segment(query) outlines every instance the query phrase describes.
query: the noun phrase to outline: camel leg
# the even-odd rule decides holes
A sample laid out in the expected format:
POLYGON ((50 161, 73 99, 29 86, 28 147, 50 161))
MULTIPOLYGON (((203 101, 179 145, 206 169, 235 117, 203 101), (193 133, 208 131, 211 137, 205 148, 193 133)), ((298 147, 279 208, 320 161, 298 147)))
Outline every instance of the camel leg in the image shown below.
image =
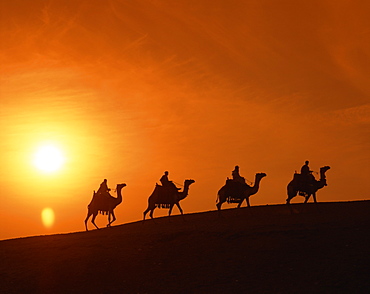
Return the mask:
POLYGON ((183 220, 185 221, 185 220, 182 208, 181 209, 180 203, 176 203, 176 205, 178 208, 181 214, 183 220))
POLYGON ((180 205, 180 203, 176 203, 176 205, 178 208, 181 214, 182 215, 183 215, 183 211, 180 205))
POLYGON ((147 209, 143 212, 143 221, 145 221, 146 216, 148 212, 150 212, 150 216, 153 220, 153 210, 156 208, 155 203, 151 202, 153 201, 148 200, 148 205, 147 209))
POLYGON ((108 220, 109 222, 107 226, 108 227, 112 226, 111 225, 116 219, 113 209, 110 213, 109 211, 108 218, 108 220), (110 221, 110 216, 114 217, 113 218, 112 221, 110 221))
POLYGON ((236 208, 240 208, 244 200, 243 198, 238 204, 236 208))
POLYGON ((91 221, 95 227, 99 230, 99 228, 95 223, 95 219, 98 213, 94 213, 91 221))
POLYGON ((316 193, 314 193, 312 194, 315 206, 317 212, 319 212, 319 208, 318 203, 316 197, 316 193))
POLYGON ((88 211, 87 216, 84 222, 85 224, 86 231, 88 231, 88 224, 87 226, 88 220, 92 214, 90 211, 88 211))
POLYGON ((219 191, 218 194, 218 199, 217 197, 218 203, 217 201, 216 205, 218 212, 218 217, 220 218, 222 216, 221 213, 222 204, 227 201, 227 197, 226 197, 224 192, 219 191))
POLYGON ((218 212, 218 218, 223 218, 223 216, 221 212, 222 204, 226 202, 226 200, 223 201, 219 200, 219 201, 216 205, 218 212))
POLYGON ((287 188, 287 192, 288 198, 286 200, 286 204, 290 204, 290 201, 297 195, 298 191, 299 190, 297 190, 290 185, 289 184, 287 188))
POLYGON ((154 223, 155 221, 153 217, 153 212, 155 208, 156 207, 152 208, 148 206, 148 208, 144 211, 143 216, 143 224, 146 218, 147 213, 150 212, 149 214, 151 218, 153 221, 154 223))
POLYGON ((251 207, 250 204, 249 197, 246 197, 247 208, 248 206, 250 208, 251 207))
POLYGON ((146 215, 149 211, 150 210, 149 207, 143 212, 143 221, 145 221, 146 215))
MULTIPOLYGON (((307 204, 312 194, 306 193, 308 194, 304 196, 305 198, 304 203, 302 204, 307 204)), ((307 209, 305 205, 303 207, 302 205, 301 213, 302 213, 307 209)))
POLYGON ((111 213, 109 211, 108 213, 108 222, 107 227, 110 227, 110 223, 112 223, 110 221, 111 217, 111 213))
MULTIPOLYGON (((169 208, 168 217, 170 217, 174 206, 174 204, 171 204, 169 208)), ((180 212, 182 211, 181 208, 179 208, 180 212)), ((169 221, 171 221, 171 218, 169 218, 169 221)), ((177 206, 177 203, 176 204, 177 206)))
POLYGON ((312 194, 314 202, 316 204, 317 204, 316 193, 314 193, 312 194))
POLYGON ((146 216, 149 211, 153 210, 153 204, 152 206, 150 202, 148 202, 148 207, 147 208, 143 213, 143 221, 145 221, 146 216))
POLYGON ((220 211, 223 203, 227 201, 226 200, 222 201, 221 198, 218 203, 217 202, 216 206, 218 210, 219 211, 220 211))
POLYGON ((219 201, 216 205, 218 212, 218 218, 222 217, 221 211, 222 205, 225 201, 226 203, 226 199, 224 200, 219 199, 219 201))
POLYGON ((149 216, 152 218, 150 219, 154 219, 153 214, 156 207, 154 207, 150 209, 150 211, 149 216))
POLYGON ((174 204, 171 204, 169 210, 168 216, 170 216, 171 215, 174 204))
POLYGON ((286 201, 290 204, 291 200, 296 197, 298 192, 293 194, 288 195, 288 197, 286 201))
POLYGON ((218 202, 217 200, 216 203, 217 201, 216 206, 218 210, 219 211, 220 211, 223 203, 226 202, 227 198, 225 195, 225 194, 222 190, 221 192, 222 188, 218 193, 217 198, 218 202))
POLYGON ((294 210, 291 205, 290 202, 293 197, 289 197, 291 196, 289 194, 288 197, 286 200, 286 205, 288 205, 290 212, 293 216, 294 213, 294 210))

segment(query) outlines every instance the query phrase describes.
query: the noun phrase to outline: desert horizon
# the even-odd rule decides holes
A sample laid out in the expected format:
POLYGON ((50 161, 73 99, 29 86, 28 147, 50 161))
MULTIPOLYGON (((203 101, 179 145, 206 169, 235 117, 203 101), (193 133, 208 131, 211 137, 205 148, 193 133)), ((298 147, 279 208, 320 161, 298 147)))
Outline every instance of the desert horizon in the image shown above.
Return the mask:
MULTIPOLYGON (((159 0, 31 0, 0 1, 0 151, 0 192, 2 203, 0 210, 0 239, 76 231, 80 230, 94 192, 105 178, 114 198, 116 184, 127 183, 122 193, 123 201, 116 209, 117 225, 141 219, 153 189, 165 171, 169 171, 169 177, 180 189, 186 179, 195 179, 183 208, 188 213, 214 210, 217 193, 237 164, 247 183, 254 182, 256 173, 266 173, 257 195, 251 197, 251 206, 284 203, 287 196, 287 185, 306 160, 310 160, 310 168, 318 180, 321 167, 330 166, 327 176, 328 186, 318 192, 318 201, 332 202, 370 199, 370 140, 370 82, 369 3, 361 0, 322 1, 220 0, 179 0, 174 2, 159 0)), ((166 215, 165 211, 156 211, 157 217, 166 215)), ((97 217, 99 227, 106 222, 97 217)))
MULTIPOLYGON (((104 214, 99 213, 95 221, 99 227, 99 229, 95 228, 90 218, 87 223, 88 227, 88 231, 86 231, 84 221, 87 215, 83 215, 80 222, 81 227, 80 230, 73 231, 69 231, 54 233, 44 234, 25 236, 20 236, 2 239, 0 241, 14 240, 21 239, 38 237, 49 236, 66 235, 78 233, 88 232, 96 230, 105 229, 110 229, 106 226, 108 222, 108 216, 104 214)), ((145 222, 156 222, 156 220, 162 220, 167 218, 176 217, 181 217, 181 215, 177 208, 174 208, 171 216, 168 216, 168 208, 156 208, 153 219, 147 216, 145 222)), ((265 207, 272 206, 270 207, 279 206, 286 207, 286 210, 293 214, 298 213, 295 209, 296 206, 304 205, 302 198, 302 202, 295 202, 287 206, 287 204, 279 203, 259 205, 252 205, 249 208, 256 207, 265 207)), ((143 218, 123 223, 119 221, 119 214, 117 220, 117 221, 112 224, 112 227, 123 226, 137 223, 141 223, 145 221, 143 219, 143 218)), ((245 205, 240 208, 236 208, 237 204, 233 203, 225 203, 220 212, 225 211, 240 209, 249 209, 245 205)), ((214 210, 199 211, 193 212, 188 212, 184 209, 184 215, 194 215, 206 213, 217 213, 216 205, 214 210)), ((328 202, 324 202, 326 201, 315 203, 318 205, 324 203, 333 203, 366 202, 370 200, 357 200, 340 201, 328 202)), ((316 205, 312 202, 308 202, 307 205, 316 205)))
POLYGON ((293 214, 287 205, 269 205, 222 210, 219 216, 217 211, 211 211, 166 217, 114 226, 104 229, 53 235, 37 236, 0 241, 0 288, 7 293, 207 293, 367 293, 369 286, 370 263, 368 246, 370 239, 370 201, 359 201, 292 204, 293 214))

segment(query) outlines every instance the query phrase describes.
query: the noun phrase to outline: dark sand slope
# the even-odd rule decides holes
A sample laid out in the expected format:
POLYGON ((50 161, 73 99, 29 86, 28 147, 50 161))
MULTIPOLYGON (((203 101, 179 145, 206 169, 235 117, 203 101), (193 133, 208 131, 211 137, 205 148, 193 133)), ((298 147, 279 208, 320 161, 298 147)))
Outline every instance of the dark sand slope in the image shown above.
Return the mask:
MULTIPOLYGON (((157 219, 156 223, 150 221, 127 224, 106 229, 61 235, 43 236, 0 241, 0 293, 7 293, 370 293, 370 201, 308 204, 302 212, 303 205, 292 205, 299 213, 291 215, 286 205, 276 205, 224 210, 220 219, 215 211, 174 217, 157 219)), ((81 229, 83 229, 83 216, 81 216, 81 229)))

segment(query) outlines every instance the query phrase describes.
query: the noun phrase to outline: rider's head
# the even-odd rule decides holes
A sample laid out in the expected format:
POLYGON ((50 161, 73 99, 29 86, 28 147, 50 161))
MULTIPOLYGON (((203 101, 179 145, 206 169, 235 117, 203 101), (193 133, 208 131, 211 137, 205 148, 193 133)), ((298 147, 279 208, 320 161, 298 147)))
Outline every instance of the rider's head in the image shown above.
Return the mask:
POLYGON ((308 159, 307 161, 306 159, 305 164, 308 165, 309 163, 308 159))
POLYGON ((165 175, 169 175, 167 174, 170 172, 166 171, 164 173, 165 175))

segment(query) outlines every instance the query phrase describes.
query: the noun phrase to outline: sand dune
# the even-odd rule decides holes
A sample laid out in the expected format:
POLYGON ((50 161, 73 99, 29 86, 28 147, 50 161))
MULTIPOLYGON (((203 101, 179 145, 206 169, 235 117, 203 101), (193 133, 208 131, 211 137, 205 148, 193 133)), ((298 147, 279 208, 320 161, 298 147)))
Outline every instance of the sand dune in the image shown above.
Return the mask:
MULTIPOLYGON (((40 236, 0 241, 0 293, 367 293, 370 286, 369 276, 370 272, 370 201, 351 202, 293 205, 296 213, 291 214, 285 205, 275 205, 223 210, 220 218, 216 211, 161 218, 151 221, 131 223, 106 229, 60 235, 40 236)), ((81 229, 83 229, 83 216, 81 216, 81 229)))

